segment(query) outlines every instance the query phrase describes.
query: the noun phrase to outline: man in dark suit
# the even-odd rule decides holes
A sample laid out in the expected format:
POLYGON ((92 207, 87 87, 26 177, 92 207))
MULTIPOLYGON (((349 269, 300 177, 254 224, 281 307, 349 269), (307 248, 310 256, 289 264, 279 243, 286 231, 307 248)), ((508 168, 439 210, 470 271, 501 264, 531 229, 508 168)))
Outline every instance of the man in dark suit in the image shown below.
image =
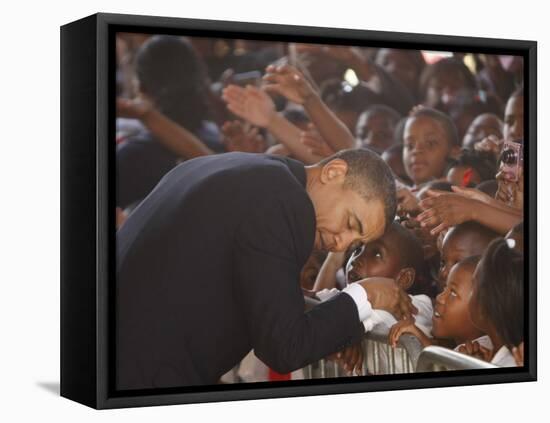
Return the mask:
POLYGON ((344 150, 314 166, 307 167, 291 159, 259 154, 233 153, 197 158, 183 163, 167 174, 150 194, 133 212, 117 234, 116 363, 116 385, 118 390, 214 384, 252 349, 261 360, 278 372, 292 371, 358 342, 364 333, 362 322, 374 308, 383 308, 393 312, 406 311, 410 300, 389 284, 368 280, 348 287, 336 297, 305 312, 303 295, 299 283, 300 271, 313 248, 343 252, 354 243, 366 242, 380 236, 395 214, 395 187, 390 170, 378 156, 365 150, 344 150))

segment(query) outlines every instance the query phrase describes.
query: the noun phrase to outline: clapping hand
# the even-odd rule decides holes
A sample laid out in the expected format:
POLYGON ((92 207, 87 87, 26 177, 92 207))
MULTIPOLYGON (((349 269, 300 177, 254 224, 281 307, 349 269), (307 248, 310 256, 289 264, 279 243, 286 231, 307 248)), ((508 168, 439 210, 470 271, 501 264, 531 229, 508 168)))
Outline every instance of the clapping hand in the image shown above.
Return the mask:
POLYGON ((264 128, 268 126, 276 114, 275 106, 273 101, 267 93, 256 87, 248 85, 244 88, 236 85, 230 85, 222 90, 222 98, 227 104, 228 109, 236 115, 246 120, 252 124, 264 128))
POLYGON ((315 93, 313 88, 305 78, 303 74, 294 67, 290 65, 285 65, 279 66, 271 65, 266 68, 266 74, 262 77, 265 83, 264 90, 271 93, 275 93, 283 96, 289 100, 298 104, 305 104, 315 93))

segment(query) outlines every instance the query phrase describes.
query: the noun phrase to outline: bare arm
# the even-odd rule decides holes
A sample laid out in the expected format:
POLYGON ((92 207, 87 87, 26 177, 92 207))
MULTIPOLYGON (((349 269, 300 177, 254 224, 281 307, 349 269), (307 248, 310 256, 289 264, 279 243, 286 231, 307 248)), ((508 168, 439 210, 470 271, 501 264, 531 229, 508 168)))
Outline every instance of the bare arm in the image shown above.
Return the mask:
POLYGON ((325 289, 333 289, 336 285, 336 274, 338 269, 342 267, 344 260, 344 253, 336 253, 330 252, 324 262, 317 276, 313 289, 316 292, 325 289))
POLYGON ((342 149, 353 148, 355 145, 355 139, 349 130, 326 105, 321 99, 317 93, 300 72, 295 68, 289 65, 277 67, 272 65, 267 67, 264 80, 269 84, 265 86, 265 90, 269 92, 275 92, 286 97, 289 100, 303 105, 309 116, 319 132, 333 150, 338 151, 342 149))
POLYGON ((307 164, 317 163, 322 157, 311 153, 309 149, 300 140, 302 131, 277 112, 273 102, 267 93, 255 87, 249 86, 245 88, 234 85, 230 85, 223 90, 223 99, 228 103, 228 109, 238 116, 248 121, 254 125, 266 128, 269 131, 288 149, 291 155, 307 164))
POLYGON ((140 99, 132 100, 117 99, 117 115, 120 116, 140 119, 141 121, 162 145, 180 157, 188 159, 213 153, 208 147, 193 134, 186 129, 165 116, 154 108, 150 103, 140 99))

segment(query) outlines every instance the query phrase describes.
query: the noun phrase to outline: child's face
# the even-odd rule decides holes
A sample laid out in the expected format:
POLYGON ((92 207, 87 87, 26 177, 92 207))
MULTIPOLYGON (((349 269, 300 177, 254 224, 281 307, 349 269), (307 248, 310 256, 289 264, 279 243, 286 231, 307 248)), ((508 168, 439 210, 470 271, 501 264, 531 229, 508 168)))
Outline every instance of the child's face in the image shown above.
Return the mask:
POLYGON ((523 140, 524 133, 523 131, 524 125, 523 116, 524 118, 523 107, 523 96, 516 96, 509 99, 506 105, 504 121, 503 135, 505 140, 514 141, 523 140))
POLYGON ((382 158, 388 165, 392 170, 395 176, 407 184, 411 183, 405 169, 403 161, 403 153, 396 149, 391 150, 386 150, 381 156, 382 158))
POLYGON ((451 152, 450 142, 444 129, 441 124, 432 118, 425 116, 418 116, 407 120, 404 133, 403 161, 407 174, 416 185, 418 185, 443 176, 447 165, 447 160, 451 152))
POLYGON ((481 141, 488 136, 493 135, 500 139, 502 138, 502 129, 501 122, 496 115, 486 113, 479 116, 471 123, 467 130, 462 142, 463 147, 468 148, 473 148, 475 144, 481 141))
POLYGON ((396 246, 393 238, 390 233, 374 241, 368 243, 350 257, 346 267, 347 282, 352 283, 365 278, 372 277, 385 277, 394 278, 402 268, 398 246, 396 246))
POLYGON ((380 154, 390 146, 393 144, 394 138, 393 140, 394 127, 392 124, 391 119, 384 113, 368 112, 361 114, 357 122, 356 132, 356 137, 362 147, 368 147, 380 154))
POLYGON ((472 277, 474 269, 473 266, 458 264, 451 269, 446 286, 443 292, 436 297, 433 319, 433 335, 437 338, 449 338, 454 339, 457 343, 461 343, 467 340, 472 340, 482 335, 480 332, 472 323, 469 308, 469 302, 472 291, 472 277))
POLYGON ((458 71, 451 71, 453 72, 448 72, 436 74, 429 80, 425 95, 425 105, 434 108, 444 108, 454 101, 461 93, 465 92, 467 86, 463 74, 458 71))
POLYGON ((464 186, 463 182, 465 181, 465 176, 466 172, 470 172, 469 183, 476 185, 481 182, 481 178, 478 172, 471 167, 463 166, 455 166, 448 170, 447 177, 447 181, 452 184, 458 186, 464 186))
POLYGON ((383 48, 378 51, 375 62, 383 68, 387 72, 403 83, 408 88, 412 91, 416 90, 417 80, 417 73, 416 68, 405 52, 399 50, 383 48))
POLYGON ((446 235, 443 241, 441 252, 441 263, 438 277, 441 284, 445 284, 447 280, 450 270, 456 263, 468 257, 482 253, 486 245, 478 240, 473 234, 463 233, 456 235, 452 229, 446 235))

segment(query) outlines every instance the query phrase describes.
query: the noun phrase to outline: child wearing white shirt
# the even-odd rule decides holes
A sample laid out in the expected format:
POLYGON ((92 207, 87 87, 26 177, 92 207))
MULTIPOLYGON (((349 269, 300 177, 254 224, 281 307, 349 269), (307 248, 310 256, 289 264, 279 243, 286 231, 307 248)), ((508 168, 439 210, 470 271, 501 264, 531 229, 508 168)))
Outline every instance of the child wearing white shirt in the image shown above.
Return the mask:
MULTIPOLYGON (((382 237, 363 246, 352 254, 346 266, 346 281, 348 285, 363 279, 373 277, 382 277, 391 278, 410 295, 413 304, 418 311, 414 318, 418 326, 424 332, 426 336, 430 336, 432 324, 432 299, 425 293, 431 293, 431 284, 420 277, 423 264, 423 252, 421 243, 411 232, 394 221, 382 237)), ((335 274, 342 265, 343 254, 330 253, 322 268, 315 285, 316 295, 322 302, 341 292, 335 286, 335 274)), ((367 320, 363 322, 366 332, 370 331, 376 326, 385 326, 388 330, 398 321, 393 315, 385 311, 375 309, 367 320)), ((380 372, 385 372, 387 360, 383 353, 380 357, 380 372)), ((399 373, 404 371, 397 362, 394 372, 399 373)))

